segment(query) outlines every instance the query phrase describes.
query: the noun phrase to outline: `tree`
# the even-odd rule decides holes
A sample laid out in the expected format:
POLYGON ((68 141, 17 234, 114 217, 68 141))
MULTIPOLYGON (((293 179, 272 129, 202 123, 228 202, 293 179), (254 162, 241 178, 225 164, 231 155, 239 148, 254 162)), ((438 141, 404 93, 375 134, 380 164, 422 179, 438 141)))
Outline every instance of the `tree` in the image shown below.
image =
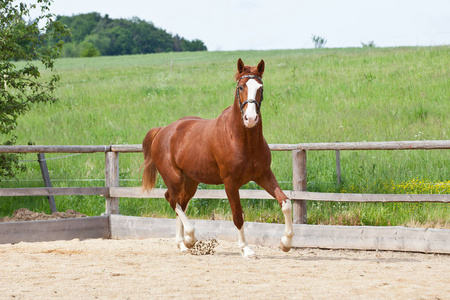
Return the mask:
MULTIPOLYGON (((33 103, 43 102, 43 103, 56 101, 52 94, 55 89, 60 78, 56 75, 52 75, 48 81, 42 80, 39 68, 43 68, 53 71, 55 61, 60 55, 63 44, 62 39, 70 35, 70 31, 60 23, 52 20, 54 15, 50 13, 50 6, 53 0, 37 0, 37 4, 18 3, 14 0, 0 0, 0 80, 2 84, 0 84, 0 133, 6 137, 1 140, 8 140, 4 144, 13 145, 16 141, 16 137, 11 132, 16 128, 18 116, 25 114, 33 103), (37 19, 31 20, 31 13, 38 13, 37 19), (25 61, 20 63, 21 67, 16 66, 18 60, 25 61), (37 67, 40 62, 42 67, 37 67)), ((2 154, 0 158, 0 179, 14 177, 15 173, 24 169, 20 164, 16 156, 2 154)))
POLYGON ((325 45, 327 41, 325 38, 319 36, 313 35, 311 38, 315 46, 315 48, 323 48, 325 45))
POLYGON ((81 45, 81 49, 80 56, 83 57, 93 57, 100 56, 100 52, 92 43, 84 41, 81 45))
POLYGON ((362 47, 365 48, 375 48, 376 46, 374 41, 369 41, 367 44, 363 43, 361 43, 362 47))

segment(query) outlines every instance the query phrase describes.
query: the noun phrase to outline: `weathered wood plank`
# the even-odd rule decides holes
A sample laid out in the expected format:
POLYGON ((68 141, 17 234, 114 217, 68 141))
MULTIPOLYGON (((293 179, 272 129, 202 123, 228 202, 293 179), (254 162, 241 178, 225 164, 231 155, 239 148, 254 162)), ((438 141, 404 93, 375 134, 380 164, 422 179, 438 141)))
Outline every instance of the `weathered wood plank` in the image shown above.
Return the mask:
MULTIPOLYGON (((450 149, 450 140, 439 140, 437 141, 412 141, 378 142, 353 142, 331 143, 310 143, 288 144, 269 144, 269 148, 273 151, 313 150, 406 150, 429 149, 450 149)), ((83 153, 106 152, 110 151, 117 152, 142 152, 142 144, 133 144, 131 145, 44 145, 4 145, 0 146, 0 153, 83 153)))
POLYGON ((352 202, 362 202, 360 203, 369 202, 437 202, 450 203, 450 194, 362 194, 340 193, 320 193, 316 192, 294 191, 288 191, 291 199, 302 199, 318 201, 352 202))
MULTIPOLYGON (((119 152, 105 152, 105 186, 109 188, 112 187, 119 187, 119 152)), ((105 213, 109 215, 110 214, 119 214, 119 203, 120 199, 118 197, 106 196, 105 203, 105 213)))
POLYGON ((113 239, 125 239, 132 238, 136 239, 155 238, 169 238, 175 236, 176 223, 175 219, 153 218, 149 218, 115 215, 110 215, 111 237, 113 239))
MULTIPOLYGON (((306 247, 332 249, 381 250, 402 251, 408 251, 430 253, 450 253, 450 230, 412 228, 398 227, 374 227, 315 225, 293 224, 294 230, 293 247, 306 247)), ((119 239, 132 238, 170 238, 175 236, 175 219, 143 218, 111 215, 111 237, 119 239)), ((244 222, 247 241, 251 244, 278 246, 281 238, 284 233, 284 224, 276 224, 244 222)), ((196 229, 196 237, 199 239, 216 238, 231 241, 237 241, 237 231, 232 221, 190 220, 196 229)))
MULTIPOLYGON (((403 141, 381 142, 349 142, 327 143, 310 143, 288 144, 269 144, 269 148, 273 151, 283 151, 306 150, 407 150, 430 149, 450 149, 450 140, 440 140, 436 141, 403 141)), ((133 145, 111 145, 111 151, 118 152, 142 152, 142 144, 135 144, 133 145)))
MULTIPOLYGON (((396 227, 339 226, 294 224, 294 230, 293 247, 307 247, 333 249, 384 250, 450 254, 450 230, 396 227)), ((146 218, 115 215, 107 216, 41 221, 0 223, 0 243, 35 242, 61 240, 99 238, 115 238, 119 239, 132 238, 155 238, 159 237, 170 238, 175 236, 175 219, 146 218)), ((251 244, 255 244, 277 246, 284 232, 284 224, 244 222, 247 241, 251 244)), ((232 221, 191 220, 196 229, 196 235, 198 239, 216 238, 231 241, 237 241, 237 231, 232 221)))
MULTIPOLYGON (((293 191, 307 191, 307 155, 305 150, 296 150, 292 152, 293 176, 293 191)), ((293 224, 307 224, 307 200, 300 200, 298 201, 294 201, 293 206, 293 224)))
POLYGON ((111 150, 111 146, 101 145, 6 145, 8 146, 2 145, 0 148, 0 153, 84 153, 107 152, 111 150))
POLYGON ((109 195, 109 189, 106 187, 62 187, 60 188, 4 188, 0 189, 0 196, 47 196, 54 195, 52 196, 71 195, 96 195, 105 196, 109 195))
POLYGON ((450 230, 428 229, 399 227, 337 226, 315 225, 304 225, 295 232, 294 245, 301 247, 312 247, 338 249, 380 250, 405 251, 409 251, 429 253, 450 253, 450 230))
POLYGON ((133 144, 129 145, 111 145, 111 151, 118 152, 126 153, 127 152, 142 152, 142 144, 133 144))
POLYGON ((113 197, 117 197, 138 198, 165 198, 164 194, 166 191, 166 189, 154 189, 150 192, 146 191, 141 191, 143 190, 139 187, 110 187, 110 196, 113 197))
MULTIPOLYGON (((269 144, 269 148, 273 151, 313 150, 406 150, 429 149, 450 149, 450 140, 439 140, 437 141, 412 141, 378 142, 353 142, 331 143, 310 143, 288 144, 269 144)), ((4 145, 0 146, 0 153, 82 153, 105 152, 111 151, 116 152, 142 152, 142 144, 133 144, 131 145, 44 145, 4 145)))
POLYGON ((100 216, 96 217, 91 217, 67 219, 46 220, 42 221, 14 222, 10 222, 0 223, 0 244, 26 242, 36 242, 47 241, 80 239, 103 238, 109 238, 110 236, 109 220, 108 216, 100 216))
MULTIPOLYGON (((293 200, 335 201, 340 202, 437 202, 450 203, 450 194, 375 194, 323 193, 300 191, 289 191, 284 191, 288 197, 293 200)), ((164 198, 165 189, 155 189, 150 192, 144 192, 138 187, 111 187, 110 194, 113 197, 144 198, 164 198)), ((227 197, 224 190, 198 190, 193 198, 206 199, 226 199, 227 197)), ((241 199, 273 199, 273 197, 263 190, 239 190, 241 199)))
POLYGON ((310 143, 288 144, 271 144, 269 146, 272 151, 282 151, 305 150, 408 150, 431 149, 450 149, 450 140, 441 140, 437 141, 416 141, 370 142, 350 142, 328 143, 310 143))
MULTIPOLYGON (((155 189, 149 192, 143 190, 139 187, 110 187, 110 195, 113 197, 145 198, 165 198, 166 189, 155 189)), ((207 199, 227 199, 225 190, 197 190, 196 195, 195 193, 194 198, 207 199)), ((240 190, 241 199, 273 199, 273 197, 264 190, 240 190)))
MULTIPOLYGON (((142 192, 141 188, 137 187, 85 187, 81 188, 75 187, 66 187, 62 188, 6 188, 0 189, 0 196, 47 196, 52 195, 56 196, 67 195, 95 195, 115 197, 140 198, 165 198, 164 194, 167 189, 155 189, 150 192, 142 192)), ((299 191, 283 191, 293 200, 335 201, 340 202, 431 202, 450 203, 450 194, 353 194, 323 193, 299 191)), ((224 190, 198 190, 193 198, 206 199, 226 199, 227 197, 224 190)), ((240 190, 241 199, 273 199, 265 190, 240 190)))
MULTIPOLYGON (((81 188, 75 187, 65 187, 61 188, 6 188, 0 189, 0 196, 47 196, 52 195, 56 196, 67 195, 96 195, 116 197, 139 198, 164 198, 165 189, 155 189, 150 192, 142 192, 141 188, 137 187, 112 187, 109 189, 106 187, 85 187, 81 188)), ((450 194, 353 194, 323 193, 299 191, 284 191, 288 197, 294 200, 334 201, 339 202, 433 202, 450 203, 450 194)), ((193 198, 208 199, 226 199, 227 197, 224 190, 198 190, 193 198)), ((240 190, 241 199, 273 199, 266 191, 260 190, 240 190)))
MULTIPOLYGON (((44 153, 39 153, 37 154, 40 167, 45 187, 52 187, 51 181, 44 153)), ((57 211, 54 195, 51 195, 47 197, 48 199, 51 212, 52 213, 57 211)))

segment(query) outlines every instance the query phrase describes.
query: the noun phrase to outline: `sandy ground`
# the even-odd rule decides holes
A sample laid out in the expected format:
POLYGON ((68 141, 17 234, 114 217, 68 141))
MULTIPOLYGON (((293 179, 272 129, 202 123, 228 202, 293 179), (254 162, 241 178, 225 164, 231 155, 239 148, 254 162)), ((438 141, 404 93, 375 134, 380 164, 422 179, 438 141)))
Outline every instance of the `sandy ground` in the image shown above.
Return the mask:
POLYGON ((82 241, 76 240, 66 241, 9 244, 0 245, 0 299, 48 299, 52 298, 73 299, 165 299, 173 298, 188 299, 227 299, 231 298, 262 299, 269 298, 292 299, 450 299, 450 255, 366 251, 347 251, 308 249, 294 249, 285 254, 276 248, 261 246, 251 246, 260 258, 256 260, 243 259, 238 252, 237 244, 220 240, 215 254, 198 256, 179 253, 172 239, 120 240, 93 239, 82 241))

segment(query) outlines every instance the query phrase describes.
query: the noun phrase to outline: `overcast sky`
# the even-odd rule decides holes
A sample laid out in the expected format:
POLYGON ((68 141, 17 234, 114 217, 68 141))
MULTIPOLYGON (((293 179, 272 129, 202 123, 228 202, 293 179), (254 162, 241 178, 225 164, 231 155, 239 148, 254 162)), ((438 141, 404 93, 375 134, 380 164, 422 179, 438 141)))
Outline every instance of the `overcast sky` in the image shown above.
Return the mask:
POLYGON ((223 50, 257 50, 311 48, 314 46, 310 36, 315 35, 323 37, 327 40, 326 47, 360 47, 362 43, 374 42, 376 46, 384 47, 391 46, 411 46, 450 45, 450 0, 374 0, 370 1, 358 0, 222 0, 158 0, 55 0, 50 9, 54 14, 70 16, 74 14, 96 12, 107 14, 112 18, 131 18, 135 16, 141 19, 152 22, 157 27, 190 40, 199 39, 203 41, 210 51, 223 50))

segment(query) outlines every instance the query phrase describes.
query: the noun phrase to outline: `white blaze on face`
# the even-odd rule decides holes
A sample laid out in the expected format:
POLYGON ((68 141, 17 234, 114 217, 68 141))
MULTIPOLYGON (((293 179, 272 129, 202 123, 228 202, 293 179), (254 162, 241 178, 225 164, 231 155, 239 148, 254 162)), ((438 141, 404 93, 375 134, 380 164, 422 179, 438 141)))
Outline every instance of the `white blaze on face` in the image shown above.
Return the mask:
MULTIPOLYGON (((247 103, 247 107, 245 110, 243 118, 244 120, 244 125, 249 128, 253 127, 257 124, 258 120, 257 108, 255 103, 247 103)), ((256 98, 256 96, 258 89, 262 87, 262 84, 258 83, 255 79, 251 79, 246 82, 246 83, 248 95, 247 94, 247 99, 248 101, 257 99, 256 98)))

